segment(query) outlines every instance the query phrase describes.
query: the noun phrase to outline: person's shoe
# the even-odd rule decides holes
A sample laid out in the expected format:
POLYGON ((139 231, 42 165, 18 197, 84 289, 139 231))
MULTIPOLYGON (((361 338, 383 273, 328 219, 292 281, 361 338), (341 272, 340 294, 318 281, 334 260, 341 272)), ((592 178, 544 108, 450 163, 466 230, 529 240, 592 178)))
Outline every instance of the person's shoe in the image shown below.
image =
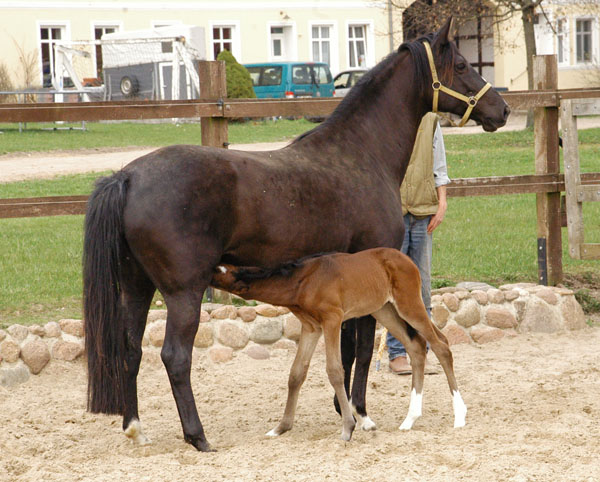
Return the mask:
POLYGON ((408 375, 412 373, 412 368, 406 356, 399 356, 389 361, 389 367, 391 371, 395 374, 400 375, 408 375))

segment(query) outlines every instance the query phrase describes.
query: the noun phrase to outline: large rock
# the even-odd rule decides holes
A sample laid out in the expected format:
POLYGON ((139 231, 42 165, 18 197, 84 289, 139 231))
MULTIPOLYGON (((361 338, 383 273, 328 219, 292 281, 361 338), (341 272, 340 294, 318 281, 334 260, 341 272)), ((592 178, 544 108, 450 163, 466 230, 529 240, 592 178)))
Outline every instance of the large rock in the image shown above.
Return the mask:
POLYGON ((503 308, 497 307, 490 307, 487 311, 485 315, 485 320, 488 325, 492 327, 503 329, 508 329, 516 327, 518 323, 514 315, 507 310, 503 308))
POLYGON ((245 322, 251 322, 255 320, 257 315, 257 313, 254 307, 248 306, 243 306, 238 308, 238 316, 245 322))
POLYGON ((64 319, 59 321, 59 324, 63 332, 77 337, 84 337, 84 332, 83 321, 74 319, 64 319))
POLYGON ((229 347, 221 346, 214 346, 208 349, 208 355, 211 361, 218 363, 226 362, 231 360, 233 356, 233 349, 229 347))
POLYGON ((479 290, 473 290, 471 293, 472 298, 476 300, 480 305, 486 305, 488 302, 488 296, 486 292, 487 291, 479 290))
POLYGON ((264 346, 256 344, 252 344, 245 348, 243 352, 245 354, 251 358, 258 360, 262 360, 271 358, 269 352, 264 346))
POLYGON ((563 326, 558 312, 540 298, 533 296, 528 301, 526 305, 521 323, 519 328, 521 332, 537 332, 552 333, 561 330, 563 326))
POLYGON ((18 342, 24 341, 27 337, 29 333, 28 328, 24 326, 15 324, 10 326, 7 330, 14 340, 18 342))
POLYGON ((299 340, 302 327, 302 323, 300 321, 295 315, 290 313, 290 314, 284 316, 283 321, 283 333, 285 337, 291 340, 297 341, 299 340))
POLYGON ((44 327, 45 332, 45 336, 51 338, 57 338, 61 336, 61 330, 60 325, 56 322, 48 322, 44 327))
POLYGON ((35 341, 28 342, 24 344, 21 350, 21 357, 32 373, 38 375, 50 360, 50 353, 46 343, 40 340, 33 340, 35 341))
POLYGON ((437 305, 432 307, 432 317, 434 322, 439 329, 442 329, 446 324, 449 318, 450 313, 443 305, 437 305))
POLYGON ((1 329, 0 330, 0 342, 2 342, 6 337, 7 336, 7 332, 5 330, 1 329))
POLYGON ((447 338, 450 345, 454 345, 464 343, 470 343, 471 339, 464 329, 459 326, 455 324, 449 324, 441 331, 447 338))
POLYGON ((52 349, 52 354, 53 358, 60 360, 68 361, 72 361, 79 357, 83 353, 84 349, 82 344, 63 340, 58 340, 54 345, 52 349))
POLYGON ((163 347, 166 331, 166 320, 158 320, 149 327, 147 332, 149 340, 152 345, 156 347, 163 347))
POLYGON ((452 293, 445 293, 442 295, 442 299, 444 303, 448 308, 450 311, 455 312, 458 310, 459 306, 459 301, 457 297, 452 293))
POLYGON ((558 298, 551 288, 543 288, 541 289, 535 293, 535 295, 543 300, 547 303, 551 305, 556 305, 558 302, 558 298))
POLYGON ((213 332, 213 328, 211 324, 201 323, 198 328, 194 341, 194 346, 198 348, 206 348, 212 345, 214 341, 213 332))
POLYGON ((231 305, 226 305, 215 309, 210 312, 211 318, 216 319, 230 319, 235 320, 237 317, 237 308, 231 305))
POLYGON ((497 341, 504 337, 504 333, 501 329, 482 326, 472 327, 470 334, 473 340, 477 343, 482 344, 497 341))
POLYGON ((255 309, 257 314, 266 317, 276 317, 280 314, 277 308, 269 304, 260 304, 255 307, 255 309))
POLYGON ((217 339, 221 344, 234 349, 240 349, 246 346, 249 340, 249 336, 247 331, 236 323, 227 321, 219 324, 217 331, 217 339))
POLYGON ((480 311, 479 304, 475 300, 471 299, 467 299, 462 302, 460 308, 453 319, 460 325, 465 328, 468 328, 475 325, 479 323, 480 319, 480 311))
POLYGON ((489 303, 499 304, 503 303, 505 301, 504 292, 498 289, 493 288, 487 291, 488 299, 489 303))
POLYGON ((250 335, 250 339, 256 343, 263 344, 273 343, 281 338, 282 334, 282 321, 278 318, 259 318, 253 322, 250 335))
POLYGON ((7 362, 12 363, 16 362, 19 358, 20 352, 20 348, 18 344, 11 340, 7 339, 0 343, 0 356, 3 360, 7 362))
POLYGON ((149 310, 147 318, 147 323, 151 323, 156 321, 160 319, 165 320, 166 320, 167 316, 167 310, 161 309, 157 310, 149 310))
POLYGON ((30 373, 27 367, 23 364, 20 364, 14 367, 4 367, 0 368, 0 386, 7 387, 11 387, 25 382, 30 378, 30 373))
POLYGON ((577 301, 575 297, 571 295, 572 296, 564 296, 561 305, 561 312, 565 328, 569 330, 573 330, 585 328, 587 326, 586 321, 586 317, 581 306, 577 301))

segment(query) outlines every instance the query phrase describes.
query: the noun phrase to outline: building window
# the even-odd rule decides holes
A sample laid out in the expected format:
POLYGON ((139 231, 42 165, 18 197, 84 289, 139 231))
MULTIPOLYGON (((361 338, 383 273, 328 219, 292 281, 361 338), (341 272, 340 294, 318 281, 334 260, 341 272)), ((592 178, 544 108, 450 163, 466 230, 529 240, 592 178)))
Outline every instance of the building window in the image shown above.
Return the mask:
POLYGON ((43 87, 51 87, 55 71, 55 57, 54 44, 61 40, 63 40, 65 36, 65 26, 40 26, 40 48, 42 64, 43 87))
POLYGON ((592 61, 592 19, 576 19, 576 59, 577 63, 587 63, 592 61))
MULTIPOLYGON (((105 34, 114 33, 119 30, 117 26, 94 26, 94 39, 97 41, 101 40, 102 36, 105 34)), ((103 72, 103 68, 102 49, 100 44, 96 43, 95 47, 96 65, 96 78, 102 78, 103 72)))
POLYGON ((330 36, 331 26, 312 26, 312 60, 316 62, 322 62, 330 64, 330 36))
POLYGON ((568 57, 568 32, 567 27, 568 23, 566 18, 561 18, 557 20, 556 29, 557 46, 556 50, 558 62, 560 64, 567 64, 569 60, 568 57))
POLYGON ((285 38, 284 33, 284 27, 270 27, 271 39, 271 57, 274 59, 280 59, 285 56, 284 45, 285 38))
POLYGON ((349 67, 366 67, 366 25, 350 25, 348 33, 349 49, 349 67))
POLYGON ((218 54, 225 49, 232 53, 233 41, 233 31, 232 27, 228 26, 218 26, 212 28, 213 36, 213 51, 214 59, 217 59, 218 54))

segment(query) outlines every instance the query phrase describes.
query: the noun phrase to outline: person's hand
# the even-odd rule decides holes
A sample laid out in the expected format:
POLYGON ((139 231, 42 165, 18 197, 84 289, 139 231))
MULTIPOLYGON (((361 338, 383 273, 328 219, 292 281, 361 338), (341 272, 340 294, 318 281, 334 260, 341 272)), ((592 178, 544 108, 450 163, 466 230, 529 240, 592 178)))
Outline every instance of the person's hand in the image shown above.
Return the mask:
POLYGON ((438 205, 438 209, 435 215, 432 216, 428 225, 427 230, 427 234, 432 234, 435 229, 441 224, 444 218, 447 207, 447 203, 439 201, 441 202, 438 205))

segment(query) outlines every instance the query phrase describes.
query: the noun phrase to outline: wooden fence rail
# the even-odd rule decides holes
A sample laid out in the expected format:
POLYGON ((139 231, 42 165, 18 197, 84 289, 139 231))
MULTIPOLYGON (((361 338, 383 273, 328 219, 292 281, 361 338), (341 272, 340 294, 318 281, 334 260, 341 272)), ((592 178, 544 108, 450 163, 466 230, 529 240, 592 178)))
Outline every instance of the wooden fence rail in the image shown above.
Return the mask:
MULTIPOLYGON (((537 198, 538 244, 544 255, 538 257, 541 284, 558 284, 562 277, 562 255, 560 227, 564 221, 560 206, 560 193, 565 190, 564 175, 559 173, 558 150, 558 109, 562 99, 600 98, 600 88, 556 90, 555 76, 557 69, 555 56, 541 56, 535 59, 536 90, 501 93, 512 110, 535 109, 535 162, 536 170, 534 175, 455 179, 448 187, 448 195, 453 197, 510 194, 536 193, 537 198)), ((199 69, 201 85, 209 86, 203 90, 204 99, 175 101, 127 101, 72 103, 0 104, 0 122, 28 122, 83 121, 179 118, 200 118, 202 123, 202 144, 217 147, 227 147, 227 118, 286 116, 325 116, 332 113, 342 99, 336 98, 297 99, 225 99, 225 70, 222 62, 201 62, 199 69)), ((0 199, 0 218, 80 214, 85 212, 87 196, 59 196, 43 198, 0 199)), ((581 174, 583 184, 600 184, 600 173, 581 174)))

